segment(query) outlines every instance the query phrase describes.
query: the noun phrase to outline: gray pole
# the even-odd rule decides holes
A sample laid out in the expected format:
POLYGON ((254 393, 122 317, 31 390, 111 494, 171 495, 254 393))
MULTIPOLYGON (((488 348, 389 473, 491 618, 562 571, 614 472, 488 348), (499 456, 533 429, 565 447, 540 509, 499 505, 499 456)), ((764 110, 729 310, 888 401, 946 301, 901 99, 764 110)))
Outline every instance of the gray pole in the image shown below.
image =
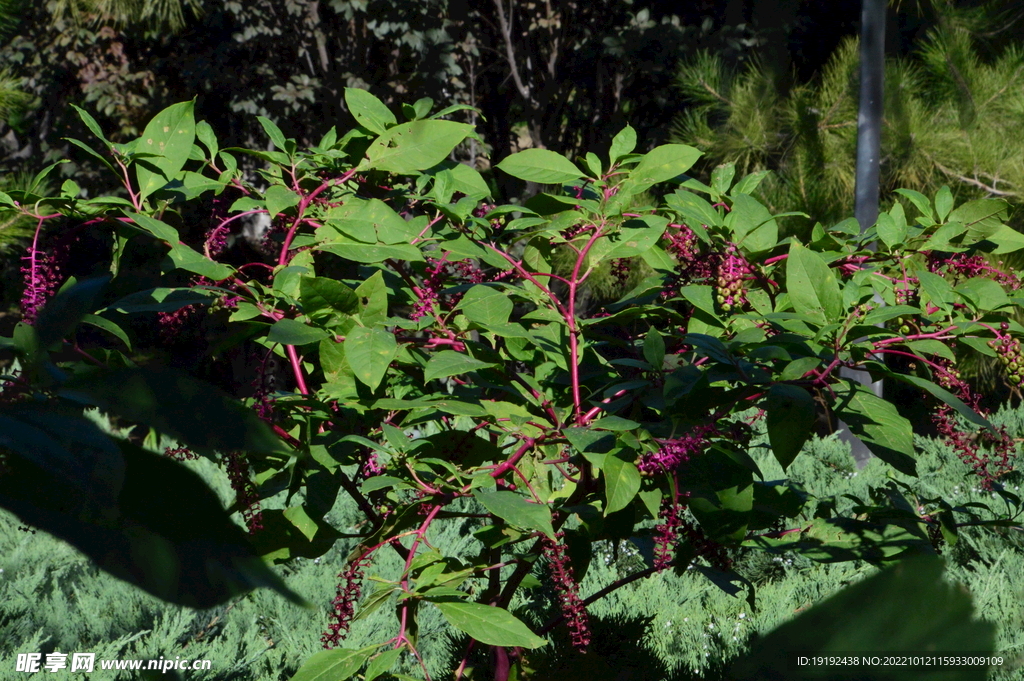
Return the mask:
MULTIPOLYGON (((887 5, 886 0, 862 0, 862 16, 860 32, 860 82, 855 196, 855 216, 862 232, 874 225, 879 213, 880 158, 883 111, 885 23, 887 5)), ((850 433, 841 422, 841 439, 850 443, 852 454, 859 466, 863 466, 871 455, 866 445, 850 433)), ((872 383, 868 372, 843 368, 841 375, 871 386, 876 395, 882 396, 882 381, 872 383)))

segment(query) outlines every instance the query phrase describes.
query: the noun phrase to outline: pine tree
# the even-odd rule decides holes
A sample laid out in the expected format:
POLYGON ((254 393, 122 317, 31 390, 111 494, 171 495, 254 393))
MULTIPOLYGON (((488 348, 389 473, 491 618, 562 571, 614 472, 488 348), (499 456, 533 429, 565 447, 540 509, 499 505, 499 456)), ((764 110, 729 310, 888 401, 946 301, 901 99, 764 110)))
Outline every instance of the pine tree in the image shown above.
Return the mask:
MULTIPOLYGON (((891 59, 887 66, 882 168, 882 202, 893 201, 893 189, 904 187, 932 193, 943 184, 950 184, 960 199, 985 196, 1002 198, 1015 204, 1024 199, 1024 164, 1018 149, 1007 141, 1019 139, 1024 131, 1024 51, 1015 45, 995 49, 989 39, 1000 15, 988 7, 962 9, 945 0, 933 0, 928 8, 937 14, 937 21, 911 56, 891 59)), ((840 44, 815 81, 798 85, 782 95, 775 76, 755 62, 738 71, 728 68, 720 57, 704 54, 681 67, 677 82, 693 106, 675 120, 675 139, 702 148, 708 167, 729 161, 737 162, 739 172, 774 170, 772 179, 760 185, 771 210, 799 210, 826 224, 848 213, 853 204, 857 103, 857 41, 851 37, 840 44)))

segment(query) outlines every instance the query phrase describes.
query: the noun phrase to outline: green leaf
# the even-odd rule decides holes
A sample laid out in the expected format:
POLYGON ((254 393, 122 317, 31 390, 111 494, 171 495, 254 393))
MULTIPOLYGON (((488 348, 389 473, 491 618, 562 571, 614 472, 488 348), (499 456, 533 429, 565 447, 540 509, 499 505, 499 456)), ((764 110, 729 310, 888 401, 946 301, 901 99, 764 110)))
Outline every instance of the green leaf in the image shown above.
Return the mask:
POLYGON ((330 252, 350 261, 362 263, 380 263, 390 259, 401 261, 423 262, 424 258, 421 251, 418 247, 406 244, 386 245, 368 245, 364 243, 338 241, 320 245, 317 250, 330 252))
POLYGON ((639 471, 634 463, 622 459, 613 454, 606 457, 601 470, 605 480, 606 506, 604 510, 605 516, 623 509, 630 504, 640 490, 641 478, 639 471))
POLYGON ((993 280, 986 277, 974 277, 957 285, 953 290, 968 299, 979 312, 995 310, 1011 304, 1006 292, 1000 284, 993 280))
POLYGON ((445 160, 454 148, 466 138, 475 134, 471 125, 442 120, 422 120, 398 125, 388 130, 372 143, 365 153, 368 159, 360 166, 365 169, 373 168, 401 174, 408 174, 427 169, 445 160))
POLYGON ((88 129, 110 149, 111 143, 106 139, 102 130, 97 121, 87 112, 74 104, 70 104, 71 108, 73 108, 79 116, 88 129))
POLYGON ((170 369, 148 367, 105 370, 88 370, 80 372, 70 379, 61 393, 74 400, 95 405, 119 415, 130 421, 147 425, 195 448, 225 451, 238 450, 250 452, 279 453, 287 450, 265 423, 239 402, 211 385, 170 369))
POLYGON ((506 323, 513 310, 514 305, 509 297, 499 289, 489 286, 478 284, 469 289, 456 308, 461 309, 468 319, 472 322, 484 325, 497 325, 506 323))
POLYGON ((99 312, 108 311, 115 311, 125 313, 154 312, 161 312, 174 311, 190 305, 209 305, 223 293, 201 288, 167 288, 160 287, 133 293, 104 308, 99 312))
POLYGON ((132 349, 132 344, 130 339, 121 327, 106 318, 93 314, 87 314, 82 317, 82 323, 91 325, 104 330, 112 334, 124 343, 130 352, 132 349))
POLYGON ((463 603, 439 602, 433 604, 439 608, 450 625, 464 632, 474 639, 489 646, 537 648, 546 645, 546 640, 533 634, 525 623, 515 617, 505 609, 476 603, 463 603))
POLYGON ((717 166, 712 172, 711 185, 714 190, 723 195, 728 192, 735 176, 736 170, 734 163, 727 163, 717 166))
POLYGON ((70 336, 86 313, 93 311, 96 303, 110 279, 109 276, 81 281, 61 292, 47 303, 40 313, 35 324, 36 337, 41 348, 47 348, 70 336))
POLYGON ((643 355, 647 362, 656 370, 661 370, 664 362, 665 354, 665 342, 663 337, 656 327, 651 327, 645 337, 643 345, 643 355))
POLYGON ((328 337, 328 333, 322 329, 310 326, 295 319, 280 319, 272 325, 267 336, 267 341, 271 343, 278 343, 286 345, 299 346, 320 341, 328 337))
POLYGON ((786 268, 787 290, 796 311, 812 318, 821 323, 838 320, 843 310, 842 294, 834 273, 819 254, 804 247, 797 241, 792 241, 786 268))
POLYGON ((761 183, 772 171, 764 170, 752 173, 745 176, 733 186, 731 194, 734 195, 745 194, 752 195, 761 183))
POLYGON ((346 336, 344 343, 345 354, 355 376, 372 390, 376 390, 392 361, 398 353, 398 346, 394 335, 381 327, 372 328, 356 327, 346 336))
POLYGON ((686 221, 691 224, 716 226, 721 225, 723 221, 717 210, 712 207, 706 200, 689 191, 683 189, 679 189, 665 197, 666 204, 686 221))
POLYGON ((951 407, 969 421, 981 427, 991 429, 992 425, 990 422, 964 403, 956 396, 933 382, 913 375, 890 372, 886 376, 915 386, 924 390, 951 407))
POLYGON ((158 113, 146 127, 136 147, 136 153, 150 153, 159 155, 145 160, 145 165, 137 161, 135 166, 140 198, 144 198, 170 181, 180 172, 188 158, 195 139, 194 100, 175 104, 158 113), (148 166, 154 167, 157 172, 153 172, 148 166))
POLYGON ((362 89, 350 88, 345 88, 344 97, 347 107, 361 126, 381 136, 388 128, 397 124, 397 119, 384 103, 372 94, 362 89))
POLYGON ((174 267, 165 267, 165 269, 177 268, 192 272, 216 281, 221 281, 232 276, 235 271, 231 266, 214 261, 184 244, 179 243, 172 246, 167 258, 174 267))
POLYGON ((472 199, 481 200, 491 195, 491 190, 482 176, 476 169, 463 163, 458 163, 449 169, 452 175, 452 189, 463 194, 472 199))
POLYGON ((636 132, 632 127, 627 124, 622 130, 613 137, 609 153, 610 160, 611 164, 615 164, 624 156, 633 152, 636 146, 637 140, 636 132))
POLYGON ((949 187, 944 185, 936 192, 935 203, 936 211, 939 221, 945 221, 951 210, 953 205, 953 199, 949 187))
POLYGON ((861 439, 877 457, 907 475, 916 476, 916 464, 914 458, 913 433, 911 423, 899 414, 895 405, 877 396, 867 387, 857 382, 847 381, 850 392, 840 397, 833 407, 837 416, 847 424, 851 433, 861 439))
POLYGON ((890 249, 894 246, 903 242, 907 233, 907 227, 904 221, 902 226, 888 213, 883 212, 879 214, 876 225, 878 235, 885 245, 890 249))
POLYGON ((331 278, 302 276, 300 280, 300 297, 304 312, 311 317, 325 311, 332 311, 342 314, 349 315, 359 313, 359 299, 356 293, 349 287, 331 278))
POLYGON ((545 184, 558 184, 575 181, 583 177, 584 173, 577 168, 574 164, 562 155, 549 150, 539 149, 527 149, 521 152, 506 157, 496 166, 508 174, 520 179, 545 184))
POLYGON ((923 194, 914 190, 906 189, 895 189, 895 192, 908 198, 923 216, 934 221, 935 216, 929 199, 923 194))
POLYGON ((200 121, 196 123, 196 136, 206 147, 209 153, 209 159, 216 159, 219 150, 217 140, 214 132, 211 126, 205 121, 200 121))
POLYGON ((484 368, 496 366, 495 364, 482 361, 463 353, 448 350, 436 353, 427 363, 424 370, 424 381, 464 374, 484 368))
POLYGON ((278 126, 274 122, 263 116, 257 116, 257 119, 263 128, 269 138, 276 148, 283 152, 287 151, 286 138, 278 126))
POLYGON ((164 241, 173 246, 179 243, 180 239, 179 235, 176 229, 169 225, 161 221, 146 215, 138 214, 126 211, 125 215, 131 219, 138 228, 164 241))
POLYGON ((124 462, 123 484, 113 493, 117 503, 112 509, 97 493, 97 484, 85 489, 66 484, 46 471, 15 459, 0 480, 0 505, 16 513, 25 523, 41 528, 76 547, 106 572, 168 602, 196 609, 211 608, 256 587, 271 587, 294 602, 304 604, 255 553, 242 530, 222 507, 219 498, 196 473, 167 457, 120 440, 116 443, 124 462))
POLYGON ((735 194, 732 209, 725 221, 727 225, 733 230, 733 238, 736 243, 743 246, 748 252, 755 252, 767 250, 775 246, 778 241, 778 224, 767 209, 759 202, 746 194, 735 194))
POLYGON ((512 525, 523 529, 540 531, 550 538, 554 538, 554 532, 551 519, 551 512, 549 508, 543 505, 529 502, 526 498, 516 493, 507 491, 485 492, 478 489, 473 493, 478 501, 491 513, 512 525))
POLYGON ((950 311, 952 302, 956 299, 952 287, 947 280, 940 276, 924 270, 919 270, 917 274, 922 291, 925 295, 926 301, 932 303, 946 312, 950 311))
POLYGON ((986 241, 996 244, 996 248, 990 252, 996 255, 1014 252, 1024 248, 1024 234, 1009 226, 1005 225, 1000 225, 994 232, 985 238, 986 241))
POLYGON ((382 201, 375 199, 368 200, 350 199, 344 205, 330 210, 325 221, 326 225, 354 239, 368 243, 382 242, 389 245, 396 244, 408 245, 417 235, 418 231, 392 208, 382 201))
POLYGON ((384 322, 387 316, 388 306, 388 285, 385 281, 382 272, 379 270, 370 277, 364 281, 356 288, 355 292, 360 304, 359 317, 363 325, 370 326, 384 322))
POLYGON ((354 676, 362 667, 378 646, 372 646, 357 650, 339 648, 319 651, 309 658, 291 678, 290 681, 344 681, 354 676))
POLYGON ((680 144, 667 144, 656 147, 642 157, 639 163, 633 168, 625 182, 632 185, 631 191, 642 191, 654 185, 677 177, 689 169, 703 153, 692 147, 680 144))
POLYGON ((382 652, 370 662, 365 673, 365 681, 373 681, 380 676, 390 671, 402 653, 402 649, 393 649, 382 652))
POLYGON ((950 668, 897 668, 884 674, 878 666, 829 667, 826 675, 822 667, 794 665, 795 653, 812 658, 817 656, 914 655, 924 651, 940 651, 941 655, 990 655, 995 648, 995 624, 977 618, 972 609, 970 591, 944 578, 941 559, 928 556, 907 558, 897 565, 853 584, 759 638, 748 653, 737 660, 727 674, 728 679, 789 679, 796 681, 827 678, 845 681, 868 678, 893 681, 955 679, 959 681, 984 681, 987 677, 986 666, 950 668))
POLYGON ((800 387, 786 384, 776 384, 770 388, 766 405, 767 415, 767 427, 770 443, 774 454, 784 471, 792 463, 811 434, 816 418, 815 400, 807 391, 800 387))
POLYGON ((299 204, 300 200, 299 195, 290 189, 282 185, 272 185, 266 190, 265 197, 267 210, 271 219, 272 219, 285 210, 299 204))

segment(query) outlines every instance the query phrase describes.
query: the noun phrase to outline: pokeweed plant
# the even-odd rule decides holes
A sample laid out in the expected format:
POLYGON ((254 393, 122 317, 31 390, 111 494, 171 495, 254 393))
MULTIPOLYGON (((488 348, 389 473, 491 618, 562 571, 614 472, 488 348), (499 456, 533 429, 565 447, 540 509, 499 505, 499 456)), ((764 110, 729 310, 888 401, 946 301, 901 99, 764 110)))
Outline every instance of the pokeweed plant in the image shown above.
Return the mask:
POLYGON ((402 108, 404 123, 371 94, 350 88, 344 98, 358 125, 341 136, 333 129, 308 150, 260 117, 274 150, 220 149, 211 125, 194 121, 193 102, 175 104, 156 116, 137 141, 112 144, 87 112, 78 111, 102 147, 69 140, 104 165, 123 185, 124 195, 83 198, 70 180, 56 197, 0 193, 2 207, 36 220, 37 238, 25 259, 24 320, 3 343, 21 362, 0 393, 0 505, 80 548, 107 571, 170 601, 206 608, 256 586, 270 586, 297 600, 264 563, 324 555, 341 535, 323 519, 339 495, 351 497, 366 519, 342 573, 320 652, 294 678, 380 677, 407 655, 430 678, 417 646, 419 612, 436 607, 465 643, 453 677, 466 679, 482 659, 498 680, 529 676, 531 658, 553 628, 567 626, 573 647, 588 646, 587 604, 632 581, 696 565, 755 604, 753 585, 733 569, 732 554, 744 547, 829 561, 866 560, 881 565, 955 541, 959 525, 1014 525, 1022 502, 1000 482, 1016 465, 1013 440, 992 425, 954 366, 966 348, 1003 358, 1011 384, 1024 376, 1018 343, 1024 329, 1010 318, 1021 281, 986 258, 1024 248, 1024 236, 1004 225, 1005 203, 978 199, 955 208, 948 188, 931 199, 910 190, 864 234, 853 220, 815 228, 809 243, 780 235, 779 219, 752 197, 764 173, 736 180, 729 164, 716 169, 707 185, 684 175, 700 154, 686 145, 666 144, 639 154, 635 132, 628 126, 613 139, 607 159, 589 153, 578 164, 548 150, 526 149, 497 163, 498 172, 556 188, 521 205, 496 205, 477 170, 448 160, 453 149, 476 133, 427 100, 402 108), (935 400, 938 430, 1004 504, 996 508, 908 498, 893 484, 846 515, 787 480, 765 480, 748 452, 754 423, 764 419, 773 453, 784 469, 798 456, 820 417, 841 421, 885 463, 914 475, 913 427, 896 406, 839 372, 845 366, 908 385, 935 400), (236 400, 181 372, 142 361, 131 352, 137 325, 151 315, 173 335, 189 317, 227 308, 236 343, 245 338, 288 366, 294 387, 236 400), (77 282, 60 278, 59 251, 44 249, 37 237, 46 222, 109 230, 110 276, 77 282), (577 587, 595 542, 645 537, 656 544, 648 566, 586 597, 577 587), (190 286, 165 285, 111 298, 103 292, 128 276, 127 254, 138 243, 161 249, 163 273, 188 272, 190 286), (249 535, 232 521, 203 483, 172 460, 198 454, 222 463, 230 474, 249 535), (562 613, 535 631, 509 610, 521 588, 550 574, 562 613), (353 619, 385 604, 396 609, 394 637, 358 651, 339 647, 353 619), (434 524, 477 518, 478 555, 450 555, 427 536, 434 524), (263 260, 230 264, 225 254, 245 218, 269 217, 263 260), (606 263, 621 281, 640 280, 617 300, 584 313, 579 303, 589 277, 606 263), (214 194, 214 221, 199 244, 181 240, 182 207, 214 194), (144 442, 107 436, 80 415, 92 406, 151 432, 144 442), (405 563, 400 577, 366 588, 381 551, 396 551, 405 563), (261 190, 239 170, 238 153, 262 161, 261 190), (107 346, 81 346, 83 323, 110 335, 107 346), (159 431, 188 447, 159 455, 150 450, 159 431), (286 490, 286 510, 261 510, 260 498, 286 490))

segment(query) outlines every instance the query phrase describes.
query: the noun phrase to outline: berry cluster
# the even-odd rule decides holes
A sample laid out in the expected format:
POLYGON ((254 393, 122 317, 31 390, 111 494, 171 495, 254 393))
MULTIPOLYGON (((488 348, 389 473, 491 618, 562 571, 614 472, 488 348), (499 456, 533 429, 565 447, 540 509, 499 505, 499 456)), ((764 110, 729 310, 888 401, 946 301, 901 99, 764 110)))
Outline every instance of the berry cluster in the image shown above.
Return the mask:
MULTIPOLYGON (((1012 290, 1018 290, 1021 286, 1021 282, 1018 276, 1000 269, 989 264, 983 255, 970 255, 966 253, 942 254, 931 252, 928 256, 927 264, 930 271, 934 273, 950 273, 957 279, 964 278, 987 277, 1012 290)), ((1003 266, 1002 261, 997 264, 1003 266)))
MULTIPOLYGON (((969 465, 982 480, 982 487, 989 490, 997 478, 1013 469, 1009 459, 1017 447, 1004 426, 992 431, 983 429, 975 433, 967 433, 958 427, 953 408, 943 403, 933 415, 932 419, 947 445, 951 447, 965 464, 969 465), (982 444, 988 445, 991 451, 982 451, 982 444)), ((936 373, 939 385, 955 394, 966 404, 985 418, 990 412, 980 407, 980 397, 960 376, 959 372, 950 368, 951 362, 945 360, 938 365, 942 368, 936 373)))
POLYGON ((1024 378, 1024 355, 1021 351, 1021 344, 1019 340, 1011 337, 1007 332, 1010 326, 1007 322, 1003 322, 995 339, 989 341, 988 345, 997 352, 1000 361, 1006 369, 1008 380, 1015 386, 1019 386, 1024 378))
POLYGON ((29 325, 34 324, 39 312, 54 295, 67 278, 62 270, 70 253, 71 240, 61 239, 47 252, 33 245, 23 258, 24 264, 21 268, 24 284, 21 302, 22 320, 29 325))
POLYGON ((332 601, 328 629, 320 638, 324 648, 329 650, 339 645, 341 641, 346 637, 355 613, 355 606, 361 596, 363 569, 369 565, 369 555, 364 555, 352 562, 338 576, 340 581, 336 591, 336 595, 332 601))
POLYGON ((894 287, 895 304, 899 305, 905 305, 916 306, 919 301, 919 280, 915 277, 907 276, 896 281, 894 287))
POLYGON ((573 646, 581 652, 585 651, 591 640, 588 612, 578 594, 579 588, 574 578, 573 571, 564 544, 548 539, 544 539, 544 552, 549 562, 555 587, 560 597, 562 611, 571 635, 573 646))
POLYGON ((654 567, 659 571, 670 567, 673 561, 679 532, 682 525, 682 519, 680 515, 682 508, 680 504, 664 499, 659 514, 660 523, 654 527, 655 534, 654 567))
POLYGON ((249 475, 248 464, 241 452, 233 451, 225 455, 226 468, 232 489, 236 492, 238 504, 242 510, 242 515, 250 535, 263 528, 259 497, 255 485, 249 475))
POLYGON ((182 446, 176 448, 166 447, 164 451, 165 455, 177 461, 194 460, 200 457, 187 446, 182 446))
POLYGON ((691 432, 679 438, 661 441, 661 446, 657 451, 644 454, 639 462, 638 467, 642 474, 651 475, 662 472, 673 472, 692 457, 700 454, 706 449, 708 436, 714 431, 714 426, 706 424, 694 428, 691 432))
POLYGON ((752 277, 752 268, 745 258, 740 254, 738 248, 733 244, 727 244, 725 254, 718 265, 716 283, 717 287, 716 300, 722 311, 728 313, 736 307, 740 307, 746 303, 743 291, 744 282, 752 277))

